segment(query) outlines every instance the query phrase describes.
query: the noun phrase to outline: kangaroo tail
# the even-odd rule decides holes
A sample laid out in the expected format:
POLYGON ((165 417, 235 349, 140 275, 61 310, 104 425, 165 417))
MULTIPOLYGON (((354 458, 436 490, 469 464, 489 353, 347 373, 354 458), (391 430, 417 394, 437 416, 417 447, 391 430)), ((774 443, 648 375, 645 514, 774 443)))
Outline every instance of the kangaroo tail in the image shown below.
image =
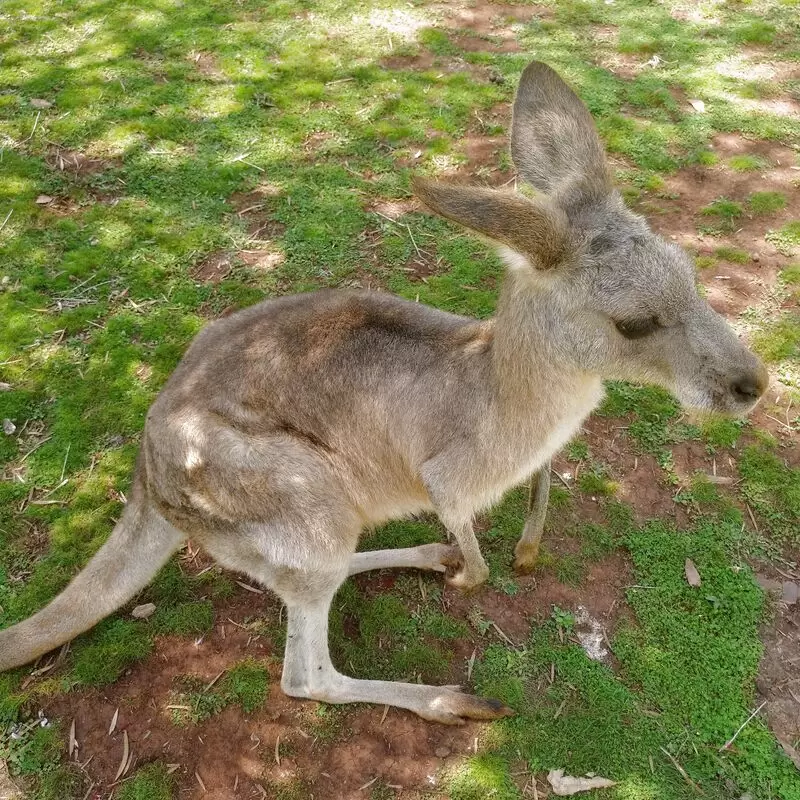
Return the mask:
POLYGON ((144 493, 135 492, 110 537, 73 581, 43 609, 29 618, 0 632, 0 672, 28 663, 79 635, 119 608, 145 587, 184 540, 184 536, 151 507, 144 493))

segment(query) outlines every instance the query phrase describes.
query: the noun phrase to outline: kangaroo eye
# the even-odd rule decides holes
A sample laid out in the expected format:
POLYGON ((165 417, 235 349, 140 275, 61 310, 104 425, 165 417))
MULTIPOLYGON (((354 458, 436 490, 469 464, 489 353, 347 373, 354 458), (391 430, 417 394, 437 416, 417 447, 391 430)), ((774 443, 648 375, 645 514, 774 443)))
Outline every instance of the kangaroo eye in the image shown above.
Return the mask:
POLYGON ((630 340, 642 338, 654 333, 660 326, 656 317, 651 317, 643 319, 624 321, 615 321, 615 325, 618 331, 626 338, 630 340))

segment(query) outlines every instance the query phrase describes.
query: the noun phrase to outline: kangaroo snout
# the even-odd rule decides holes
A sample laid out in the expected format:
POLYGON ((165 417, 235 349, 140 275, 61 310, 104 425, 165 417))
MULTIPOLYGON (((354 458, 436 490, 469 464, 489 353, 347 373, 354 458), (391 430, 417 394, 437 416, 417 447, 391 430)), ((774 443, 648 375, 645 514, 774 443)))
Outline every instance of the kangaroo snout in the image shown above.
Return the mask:
POLYGON ((735 402, 743 407, 745 414, 753 409, 768 388, 769 376, 766 367, 758 358, 748 351, 749 356, 753 364, 732 379, 729 391, 735 402))

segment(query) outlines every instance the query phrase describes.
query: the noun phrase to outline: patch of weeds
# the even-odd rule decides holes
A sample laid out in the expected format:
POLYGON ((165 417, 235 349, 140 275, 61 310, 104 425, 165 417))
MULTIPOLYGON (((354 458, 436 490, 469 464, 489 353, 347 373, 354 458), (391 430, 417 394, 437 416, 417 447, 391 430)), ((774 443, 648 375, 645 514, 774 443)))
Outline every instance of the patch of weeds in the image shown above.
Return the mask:
POLYGON ((345 726, 349 712, 347 707, 321 703, 311 707, 311 713, 305 718, 307 728, 314 738, 322 743, 329 744, 342 739, 345 735, 345 726))
POLYGON ((762 19, 750 18, 749 20, 740 24, 734 28, 732 35, 734 40, 743 44, 772 44, 777 31, 775 25, 762 19))
POLYGON ((744 264, 748 263, 751 260, 749 254, 745 251, 738 248, 727 246, 715 248, 714 253, 715 257, 721 260, 733 263, 744 264))
POLYGON ((428 683, 441 681, 448 672, 451 653, 446 646, 446 640, 425 633, 425 625, 444 630, 444 622, 422 614, 418 616, 410 609, 412 596, 416 605, 420 598, 417 577, 405 579, 397 579, 394 594, 383 593, 370 597, 363 595, 354 582, 347 581, 340 589, 332 611, 330 623, 331 645, 334 661, 356 677, 391 680, 415 680, 419 678, 428 683))
POLYGON ((735 220, 742 216, 744 212, 741 204, 724 198, 719 198, 700 210, 703 215, 717 218, 722 226, 724 230, 732 230, 735 226, 735 220))
POLYGON ((309 786, 304 780, 296 776, 290 776, 285 780, 274 780, 262 781, 263 788, 266 793, 263 795, 271 800, 306 800, 313 795, 309 786))
POLYGON ((168 773, 165 765, 159 762, 149 764, 139 769, 131 780, 127 781, 121 785, 119 793, 119 800, 173 800, 176 784, 175 775, 168 773))
POLYGON ((70 673, 70 679, 84 685, 99 686, 115 681, 132 664, 146 657, 151 652, 152 642, 143 622, 112 618, 101 622, 92 632, 91 636, 82 637, 73 647, 73 661, 70 673))
POLYGON ((779 277, 782 283, 786 285, 795 286, 800 285, 800 264, 795 264, 787 267, 781 271, 779 277))
POLYGON ((619 487, 618 483, 609 479, 608 471, 603 465, 593 464, 590 468, 583 471, 579 474, 577 484, 580 490, 586 494, 594 496, 609 497, 615 494, 619 487))
POLYGON ((236 664, 226 675, 219 686, 219 692, 226 696, 230 696, 232 702, 238 703, 246 715, 262 706, 268 695, 269 689, 269 674, 265 666, 254 659, 250 658, 236 664))
POLYGON ((765 323, 763 327, 752 336, 752 343, 755 350, 769 363, 778 363, 786 359, 800 357, 800 315, 792 312, 785 312, 776 318, 765 323))
POLYGON ((608 527, 591 523, 586 523, 578 528, 577 533, 582 542, 581 553, 582 558, 593 561, 599 560, 614 551, 617 546, 617 539, 608 527))
POLYGON ((623 416, 633 413, 643 416, 656 417, 663 419, 670 419, 678 414, 679 406, 676 400, 666 391, 656 387, 646 386, 639 386, 627 383, 614 381, 606 384, 607 393, 598 413, 602 416, 623 416))
POLYGON ((760 157, 747 154, 732 156, 728 161, 728 166, 733 170, 737 172, 742 172, 755 171, 766 168, 768 166, 764 160, 760 157))
POLYGON ((793 255, 800 246, 800 221, 792 221, 777 230, 771 230, 767 232, 765 239, 776 247, 781 254, 788 256, 793 255))
POLYGON ((585 567, 581 557, 574 554, 566 554, 559 557, 555 564, 555 576, 559 582, 567 585, 576 586, 580 585, 585 575, 585 567))
POLYGON ((750 446, 743 449, 739 462, 739 471, 742 478, 741 493, 744 498, 765 522, 774 538, 781 544, 788 544, 796 547, 800 542, 800 469, 794 469, 784 464, 776 453, 761 446, 750 446))
POLYGON ((63 748, 62 730, 58 724, 43 726, 38 718, 0 730, 0 760, 6 761, 11 775, 25 777, 29 788, 33 790, 29 796, 34 800, 71 800, 82 795, 85 789, 83 775, 75 765, 60 765, 63 748))
POLYGON ((748 207, 754 214, 766 214, 773 213, 782 209, 786 206, 786 196, 780 192, 768 191, 752 193, 747 200, 748 207))
POLYGON ((589 446, 585 439, 579 438, 571 441, 567 446, 567 458, 572 461, 583 461, 588 459, 590 454, 589 450, 589 446))
POLYGON ((717 259, 712 256, 707 256, 696 256, 694 260, 696 268, 700 270, 707 269, 714 267, 717 263, 717 259))
POLYGON ((656 387, 642 387, 620 382, 609 382, 605 399, 597 413, 603 416, 625 416, 633 413, 635 417, 627 429, 628 436, 635 442, 642 452, 650 453, 658 459, 663 468, 667 469, 671 456, 665 448, 670 444, 678 442, 695 435, 697 431, 690 426, 678 425, 673 422, 679 411, 679 404, 668 392, 656 387))
POLYGON ((551 617, 557 628, 567 634, 571 633, 576 623, 576 616, 570 611, 562 609, 554 604, 551 614, 551 617))
POLYGON ((549 508, 558 509, 562 509, 566 508, 571 504, 572 498, 570 491, 566 487, 558 485, 551 485, 549 495, 549 508))
POLYGON ((718 506, 722 498, 716 486, 708 480, 708 477, 702 473, 696 473, 691 479, 689 487, 677 493, 674 499, 677 503, 693 507, 698 512, 705 509, 714 508, 718 506))
POLYGON ((701 437, 712 451, 718 448, 734 448, 743 430, 748 424, 747 420, 739 419, 733 419, 719 415, 709 415, 702 422, 700 427, 701 437))
POLYGON ((168 606, 157 609, 152 618, 152 626, 157 633, 184 636, 189 636, 207 633, 213 625, 214 619, 214 607, 210 601, 185 602, 174 606, 168 606))
POLYGON ((176 725, 198 724, 213 716, 232 704, 238 704, 245 713, 250 713, 263 705, 269 690, 269 673, 264 665, 251 658, 238 663, 216 682, 207 683, 195 676, 184 676, 176 680, 176 689, 173 696, 172 718, 176 725))
POLYGON ((714 151, 702 149, 696 152, 689 158, 689 162, 698 164, 704 166, 713 166, 719 162, 719 157, 714 151))

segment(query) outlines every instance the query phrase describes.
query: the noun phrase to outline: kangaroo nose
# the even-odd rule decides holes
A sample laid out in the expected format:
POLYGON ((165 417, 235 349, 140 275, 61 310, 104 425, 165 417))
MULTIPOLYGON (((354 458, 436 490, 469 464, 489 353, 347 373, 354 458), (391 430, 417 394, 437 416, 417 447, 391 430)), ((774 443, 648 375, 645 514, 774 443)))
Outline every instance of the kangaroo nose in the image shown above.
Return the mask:
POLYGON ((743 402, 754 402, 760 397, 762 393, 753 379, 749 378, 744 378, 734 383, 731 388, 732 393, 737 400, 743 402))
POLYGON ((731 393, 739 402, 746 403, 752 403, 758 400, 764 393, 768 385, 768 374, 763 366, 756 372, 744 375, 733 381, 731 385, 731 393))

